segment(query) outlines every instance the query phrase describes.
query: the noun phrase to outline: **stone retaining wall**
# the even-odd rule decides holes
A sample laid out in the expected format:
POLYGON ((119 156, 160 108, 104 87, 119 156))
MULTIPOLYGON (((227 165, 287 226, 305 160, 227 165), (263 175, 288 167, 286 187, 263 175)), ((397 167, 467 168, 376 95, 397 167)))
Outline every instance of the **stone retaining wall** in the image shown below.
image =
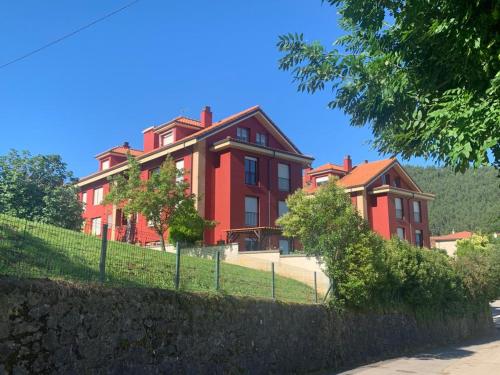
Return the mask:
POLYGON ((326 306, 290 304, 265 300, 209 295, 192 294, 150 289, 117 289, 44 280, 18 280, 0 277, 0 374, 54 373, 59 374, 101 374, 242 373, 262 374, 275 373, 302 373, 326 368, 337 369, 397 355, 432 345, 440 345, 476 336, 489 335, 492 330, 492 321, 486 308, 462 317, 434 317, 423 322, 404 314, 373 314, 351 313, 340 316, 326 306))

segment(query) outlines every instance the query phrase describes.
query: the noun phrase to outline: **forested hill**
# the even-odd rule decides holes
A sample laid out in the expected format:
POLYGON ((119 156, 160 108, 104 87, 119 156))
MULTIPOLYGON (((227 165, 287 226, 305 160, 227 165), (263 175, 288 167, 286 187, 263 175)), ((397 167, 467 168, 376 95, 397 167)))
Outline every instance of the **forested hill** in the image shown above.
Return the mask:
POLYGON ((405 168, 424 191, 436 194, 435 200, 429 204, 430 228, 432 234, 447 234, 453 230, 458 231, 465 230, 487 232, 500 231, 500 180, 497 176, 497 171, 492 167, 486 167, 468 171, 463 174, 454 172, 447 168, 405 166, 405 168))

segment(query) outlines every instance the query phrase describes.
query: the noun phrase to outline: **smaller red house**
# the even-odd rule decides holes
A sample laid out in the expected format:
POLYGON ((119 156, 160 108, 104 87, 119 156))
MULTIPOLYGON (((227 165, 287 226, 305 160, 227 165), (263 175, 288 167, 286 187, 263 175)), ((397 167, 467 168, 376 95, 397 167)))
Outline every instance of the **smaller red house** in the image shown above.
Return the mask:
POLYGON ((346 156, 342 165, 328 164, 306 170, 303 180, 304 189, 312 194, 320 186, 328 181, 330 177, 338 178, 338 184, 344 188, 350 194, 353 205, 356 206, 361 216, 369 222, 371 229, 387 239, 396 236, 418 246, 430 247, 427 202, 433 199, 435 195, 423 192, 395 158, 388 159, 371 162, 366 161, 353 167, 350 156, 346 156))

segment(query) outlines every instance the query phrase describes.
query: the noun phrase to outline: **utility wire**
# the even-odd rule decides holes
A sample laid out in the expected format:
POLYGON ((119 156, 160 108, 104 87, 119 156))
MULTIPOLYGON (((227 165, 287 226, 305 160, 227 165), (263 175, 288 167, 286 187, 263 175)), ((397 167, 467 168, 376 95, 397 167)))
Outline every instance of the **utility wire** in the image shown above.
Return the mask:
POLYGON ((59 38, 54 40, 43 46, 29 52, 2 65, 0 65, 0 70, 10 65, 25 59, 52 46, 81 32, 106 19, 111 17, 116 14, 130 7, 141 0, 135 0, 91 22, 59 38))

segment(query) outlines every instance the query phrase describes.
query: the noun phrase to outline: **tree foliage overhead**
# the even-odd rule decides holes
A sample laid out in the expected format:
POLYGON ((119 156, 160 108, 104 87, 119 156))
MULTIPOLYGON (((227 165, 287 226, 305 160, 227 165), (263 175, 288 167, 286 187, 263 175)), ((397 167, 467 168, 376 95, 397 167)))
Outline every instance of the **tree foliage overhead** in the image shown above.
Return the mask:
POLYGON ((429 222, 431 233, 435 235, 449 234, 453 231, 470 231, 488 233, 500 230, 500 191, 498 187, 500 182, 497 176, 497 171, 492 167, 484 167, 456 174, 450 168, 428 167, 405 166, 405 168, 415 181, 424 191, 436 194, 435 200, 429 203, 429 222))
POLYGON ((375 139, 373 144, 383 153, 400 154, 405 158, 420 156, 436 159, 457 170, 465 170, 472 164, 476 166, 488 164, 500 167, 500 0, 419 0, 415 1, 393 0, 374 1, 356 0, 327 0, 330 4, 337 7, 340 15, 340 26, 346 31, 345 35, 335 41, 333 48, 329 49, 317 42, 307 42, 302 34, 288 34, 279 37, 278 48, 284 54, 279 63, 281 70, 291 70, 300 91, 314 92, 328 87, 333 89, 335 94, 330 106, 339 108, 349 115, 353 126, 371 125, 375 139))
POLYGON ((33 156, 27 151, 20 152, 13 150, 4 156, 0 156, 0 212, 20 218, 48 223, 70 229, 80 229, 82 222, 82 206, 77 197, 77 189, 74 185, 75 179, 59 155, 37 155, 33 156))
POLYGON ((127 217, 133 214, 142 214, 160 237, 161 247, 165 251, 165 235, 168 229, 174 225, 177 233, 188 233, 187 237, 191 240, 195 237, 201 235, 203 231, 189 230, 182 226, 191 224, 182 219, 188 212, 192 220, 196 218, 205 224, 204 220, 200 218, 194 207, 196 197, 188 192, 189 185, 182 177, 184 172, 177 170, 173 160, 169 155, 159 168, 151 173, 147 180, 141 179, 141 169, 137 160, 128 154, 129 169, 123 173, 110 178, 111 189, 104 201, 105 205, 111 203, 119 206, 127 217))

